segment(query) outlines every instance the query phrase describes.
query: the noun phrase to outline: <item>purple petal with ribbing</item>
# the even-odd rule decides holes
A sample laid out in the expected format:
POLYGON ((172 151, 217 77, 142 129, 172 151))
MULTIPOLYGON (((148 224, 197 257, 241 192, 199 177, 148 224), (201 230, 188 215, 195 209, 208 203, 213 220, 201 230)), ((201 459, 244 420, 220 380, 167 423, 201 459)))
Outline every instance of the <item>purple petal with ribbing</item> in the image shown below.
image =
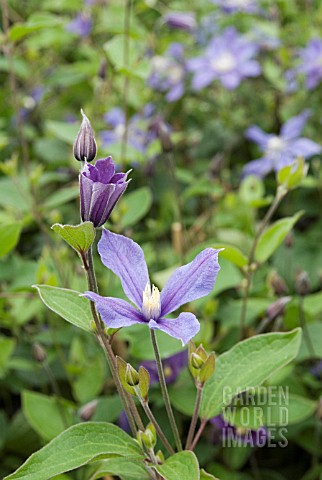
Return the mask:
POLYGON ((85 292, 84 296, 95 303, 97 310, 100 314, 103 322, 110 328, 117 328, 129 326, 139 323, 146 323, 141 314, 135 308, 125 301, 123 300, 111 297, 103 297, 92 292, 85 292))
POLYGON ((321 146, 314 142, 314 141, 304 138, 300 138, 295 140, 289 145, 289 149, 291 153, 295 156, 299 156, 308 157, 322 153, 321 152, 321 146))
POLYGON ((182 305, 186 303, 202 297, 210 293, 214 286, 220 267, 218 263, 218 250, 207 248, 197 255, 193 261, 188 264, 176 269, 167 282, 161 293, 161 317, 174 311, 182 305))
POLYGON ((298 115, 289 119, 282 127, 281 130, 281 135, 284 141, 285 140, 291 140, 297 138, 301 133, 306 123, 310 113, 309 110, 305 110, 305 111, 298 115))
POLYGON ((132 240, 124 236, 113 233, 103 228, 101 239, 98 244, 98 250, 103 264, 120 278, 124 291, 127 296, 138 308, 142 308, 143 292, 149 280, 148 271, 143 252, 140 246, 132 240))
POLYGON ((260 146, 263 151, 267 148, 267 143, 270 137, 270 135, 265 132, 257 126, 253 125, 247 129, 246 134, 245 133, 246 138, 256 143, 260 146))
POLYGON ((114 185, 115 189, 111 194, 111 195, 107 203, 106 203, 104 211, 103 211, 100 224, 96 226, 100 226, 104 224, 108 219, 110 215, 116 204, 126 189, 130 180, 129 181, 122 184, 118 184, 114 185))
POLYGON ((81 217, 82 221, 88 221, 89 219, 90 206, 91 202, 93 182, 91 180, 81 173, 79 176, 80 188, 80 209, 81 217))
POLYGON ((110 156, 103 159, 96 160, 95 167, 98 173, 98 176, 97 181, 98 181, 104 184, 112 183, 110 179, 114 176, 115 168, 113 160, 111 156, 110 156))
POLYGON ((273 170, 274 166, 274 161, 273 163, 272 159, 263 157, 263 158, 258 159, 247 163, 243 169, 241 177, 244 178, 250 175, 254 175, 260 178, 262 178, 266 176, 269 172, 273 170))
POLYGON ((200 324, 196 317, 192 313, 188 312, 182 312, 176 319, 160 318, 157 322, 153 320, 149 320, 149 327, 154 330, 160 330, 166 333, 174 338, 181 340, 182 344, 183 345, 187 344, 198 332, 200 328, 200 324))

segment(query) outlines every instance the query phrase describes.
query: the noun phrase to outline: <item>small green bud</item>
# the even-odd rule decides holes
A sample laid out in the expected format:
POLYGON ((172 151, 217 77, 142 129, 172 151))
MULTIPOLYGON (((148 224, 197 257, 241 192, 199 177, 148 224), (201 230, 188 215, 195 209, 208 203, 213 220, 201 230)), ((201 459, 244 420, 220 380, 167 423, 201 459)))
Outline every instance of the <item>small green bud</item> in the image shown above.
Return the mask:
POLYGON ((155 428, 150 422, 144 432, 140 431, 139 431, 137 435, 137 439, 141 445, 141 446, 145 446, 148 450, 153 449, 156 444, 156 440, 157 440, 155 428))
POLYGON ((200 369, 204 363, 204 360, 196 353, 192 353, 191 356, 191 361, 192 367, 196 369, 200 369))
POLYGON ((189 352, 188 357, 189 369, 196 383, 196 385, 203 386, 213 373, 215 369, 215 356, 214 352, 208 355, 203 346, 199 345, 197 349, 195 344, 191 341, 189 345, 189 352))
POLYGON ((163 464, 165 460, 165 458, 163 453, 160 449, 156 454, 155 456, 158 463, 159 464, 163 464))
POLYGON ((127 364, 126 369, 125 380, 128 385, 133 387, 138 385, 139 383, 139 375, 137 371, 129 364, 127 364))

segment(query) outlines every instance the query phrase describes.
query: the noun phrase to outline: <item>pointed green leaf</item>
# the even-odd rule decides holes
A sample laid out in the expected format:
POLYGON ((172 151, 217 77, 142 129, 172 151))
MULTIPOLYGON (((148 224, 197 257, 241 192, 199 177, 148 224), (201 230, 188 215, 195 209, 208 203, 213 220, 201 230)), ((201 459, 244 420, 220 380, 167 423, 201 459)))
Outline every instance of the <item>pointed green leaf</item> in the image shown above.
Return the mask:
POLYGON ((18 222, 13 223, 9 223, 5 222, 0 225, 0 258, 6 255, 13 249, 14 249, 17 244, 18 243, 21 231, 21 224, 17 223, 18 222))
POLYGON ((222 243, 218 243, 211 246, 216 249, 223 248, 223 249, 220 254, 220 257, 228 260, 233 263, 237 266, 241 268, 247 265, 248 261, 247 257, 242 253, 240 249, 234 246, 222 243))
POLYGON ((95 229, 93 223, 88 221, 80 224, 76 226, 68 225, 54 224, 51 228, 57 233, 74 249, 81 254, 87 252, 93 243, 96 234, 95 229))
POLYGON ((47 307, 59 315, 68 322, 86 331, 91 331, 91 325, 92 317, 89 303, 86 298, 80 296, 80 292, 67 289, 43 285, 34 285, 38 292, 42 301, 47 307))
POLYGON ((204 469, 201 469, 200 472, 200 480, 220 480, 218 479, 211 474, 207 473, 204 469))
POLYGON ((32 428, 44 439, 48 441, 52 439, 74 423, 72 419, 73 410, 72 405, 68 403, 65 399, 60 399, 54 396, 50 397, 41 393, 28 391, 24 391, 22 395, 22 406, 25 417, 32 428))
POLYGON ((149 480, 150 476, 147 470, 142 461, 140 462, 136 460, 129 460, 123 457, 121 458, 112 458, 105 460, 99 464, 97 468, 91 476, 89 480, 93 480, 101 478, 104 476, 112 475, 116 475, 122 479, 131 480, 149 480))
POLYGON ((140 220, 144 217, 151 207, 152 203, 152 195, 151 190, 147 187, 142 187, 129 194, 122 198, 119 208, 119 211, 123 213, 120 218, 120 224, 122 228, 125 228, 136 224, 140 220))
POLYGON ((302 211, 296 214, 292 217, 287 217, 279 220, 274 223, 267 229, 264 232, 260 237, 255 251, 255 259, 261 263, 267 260, 281 244, 293 227, 303 213, 302 211))
POLYGON ((181 480, 185 479, 194 480, 200 480, 200 474, 198 461, 194 453, 190 451, 184 451, 175 454, 167 459, 161 466, 154 467, 162 477, 166 480, 181 480))
POLYGON ((308 164, 306 164, 303 157, 299 157, 296 162, 286 166, 279 170, 277 174, 277 180, 279 185, 283 185, 289 190, 293 189, 300 185, 300 184, 307 174, 308 168, 308 164))
POLYGON ((272 333, 255 336, 240 342, 228 351, 218 357, 216 361, 216 369, 214 374, 205 384, 202 397, 201 410, 201 417, 206 418, 210 418, 220 413, 225 406, 229 404, 234 396, 238 393, 259 385, 278 369, 289 363, 297 355, 301 340, 301 329, 298 328, 290 332, 284 333, 272 333))
POLYGON ((137 442, 117 426, 106 423, 87 422, 73 426, 59 435, 44 447, 29 457, 25 463, 15 472, 11 475, 7 476, 5 480, 48 480, 55 476, 87 464, 99 457, 112 455, 138 459, 142 458, 142 452, 137 442))

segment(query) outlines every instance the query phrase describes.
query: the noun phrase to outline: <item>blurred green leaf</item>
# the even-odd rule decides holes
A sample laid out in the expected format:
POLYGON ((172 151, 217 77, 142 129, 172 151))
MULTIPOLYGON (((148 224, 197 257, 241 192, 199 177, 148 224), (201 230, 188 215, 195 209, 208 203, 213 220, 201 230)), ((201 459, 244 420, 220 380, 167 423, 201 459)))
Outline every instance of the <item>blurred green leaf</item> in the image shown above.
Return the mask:
POLYGON ((18 243, 22 227, 18 222, 13 223, 4 223, 0 224, 0 257, 7 255, 10 251, 14 249, 17 244, 18 243))
POLYGON ((262 263, 266 261, 274 252, 281 244, 293 227, 300 217, 302 216, 303 212, 301 211, 296 214, 292 217, 283 218, 277 221, 270 226, 263 232, 259 238, 256 248, 255 252, 255 256, 256 260, 262 263))
POLYGON ((122 213, 120 219, 120 225, 123 229, 134 225, 137 223, 147 214, 150 209, 152 205, 152 195, 151 190, 147 187, 142 187, 130 193, 125 195, 122 199, 120 203, 119 209, 122 213))
POLYGON ((15 347, 15 341, 13 338, 9 338, 4 336, 0 336, 0 378, 3 378, 7 368, 8 364, 8 363, 13 352, 15 347))
POLYGON ((45 285, 35 285, 34 287, 37 289, 41 299, 47 307, 62 317, 68 322, 86 331, 91 331, 91 325, 92 317, 89 302, 86 298, 79 296, 82 294, 76 291, 45 285))

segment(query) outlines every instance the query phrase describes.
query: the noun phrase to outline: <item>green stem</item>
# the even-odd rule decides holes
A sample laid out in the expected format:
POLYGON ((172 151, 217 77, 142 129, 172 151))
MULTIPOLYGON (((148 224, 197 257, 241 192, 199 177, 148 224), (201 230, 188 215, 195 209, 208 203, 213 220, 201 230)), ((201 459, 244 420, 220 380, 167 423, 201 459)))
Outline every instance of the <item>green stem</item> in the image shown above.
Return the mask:
POLYGON ((303 295, 299 297, 299 319, 300 325, 303 331, 303 335, 304 343, 305 341, 309 353, 312 358, 316 356, 315 352, 309 332, 307 327, 304 308, 304 297, 303 295))
POLYGON ((191 445, 190 449, 192 452, 195 448, 204 429, 208 421, 207 419, 203 419, 201 422, 201 423, 194 439, 191 445))
POLYGON ((281 187, 278 187, 274 200, 262 221, 256 233, 248 258, 248 262, 246 268, 246 281, 241 311, 240 326, 240 340, 244 339, 245 333, 245 325, 247 310, 248 300, 253 276, 256 269, 256 265, 254 265, 255 253, 256 249, 259 239, 266 227, 271 218, 277 209, 281 201, 285 196, 288 191, 281 187))
POLYGON ((139 397, 142 406, 148 418, 152 424, 153 424, 160 439, 170 455, 172 455, 175 453, 173 449, 164 434, 160 426, 154 416, 147 402, 143 399, 139 397))
POLYGON ((191 421, 185 448, 186 450, 190 450, 191 449, 191 445, 197 422, 198 419, 200 406, 203 387, 203 385, 199 384, 197 384, 197 394, 195 406, 193 415, 191 421))
POLYGON ((182 451, 182 446, 179 433, 177 427, 174 417, 170 402, 163 370, 162 365, 161 359, 157 343, 156 335, 154 330, 150 329, 152 343, 154 350, 157 365, 160 384, 169 420, 173 433, 178 451, 182 451))
MULTIPOLYGON (((117 370, 115 356, 109 341, 105 333, 95 306, 94 302, 90 301, 90 306, 92 315, 97 331, 98 338, 106 353, 107 359, 113 379, 123 404, 130 426, 133 436, 136 436, 137 431, 133 417, 129 406, 128 399, 120 381, 117 370)), ((94 270, 92 254, 92 249, 90 248, 87 255, 87 262, 83 262, 87 277, 89 291, 90 290, 98 294, 98 289, 94 270)))

